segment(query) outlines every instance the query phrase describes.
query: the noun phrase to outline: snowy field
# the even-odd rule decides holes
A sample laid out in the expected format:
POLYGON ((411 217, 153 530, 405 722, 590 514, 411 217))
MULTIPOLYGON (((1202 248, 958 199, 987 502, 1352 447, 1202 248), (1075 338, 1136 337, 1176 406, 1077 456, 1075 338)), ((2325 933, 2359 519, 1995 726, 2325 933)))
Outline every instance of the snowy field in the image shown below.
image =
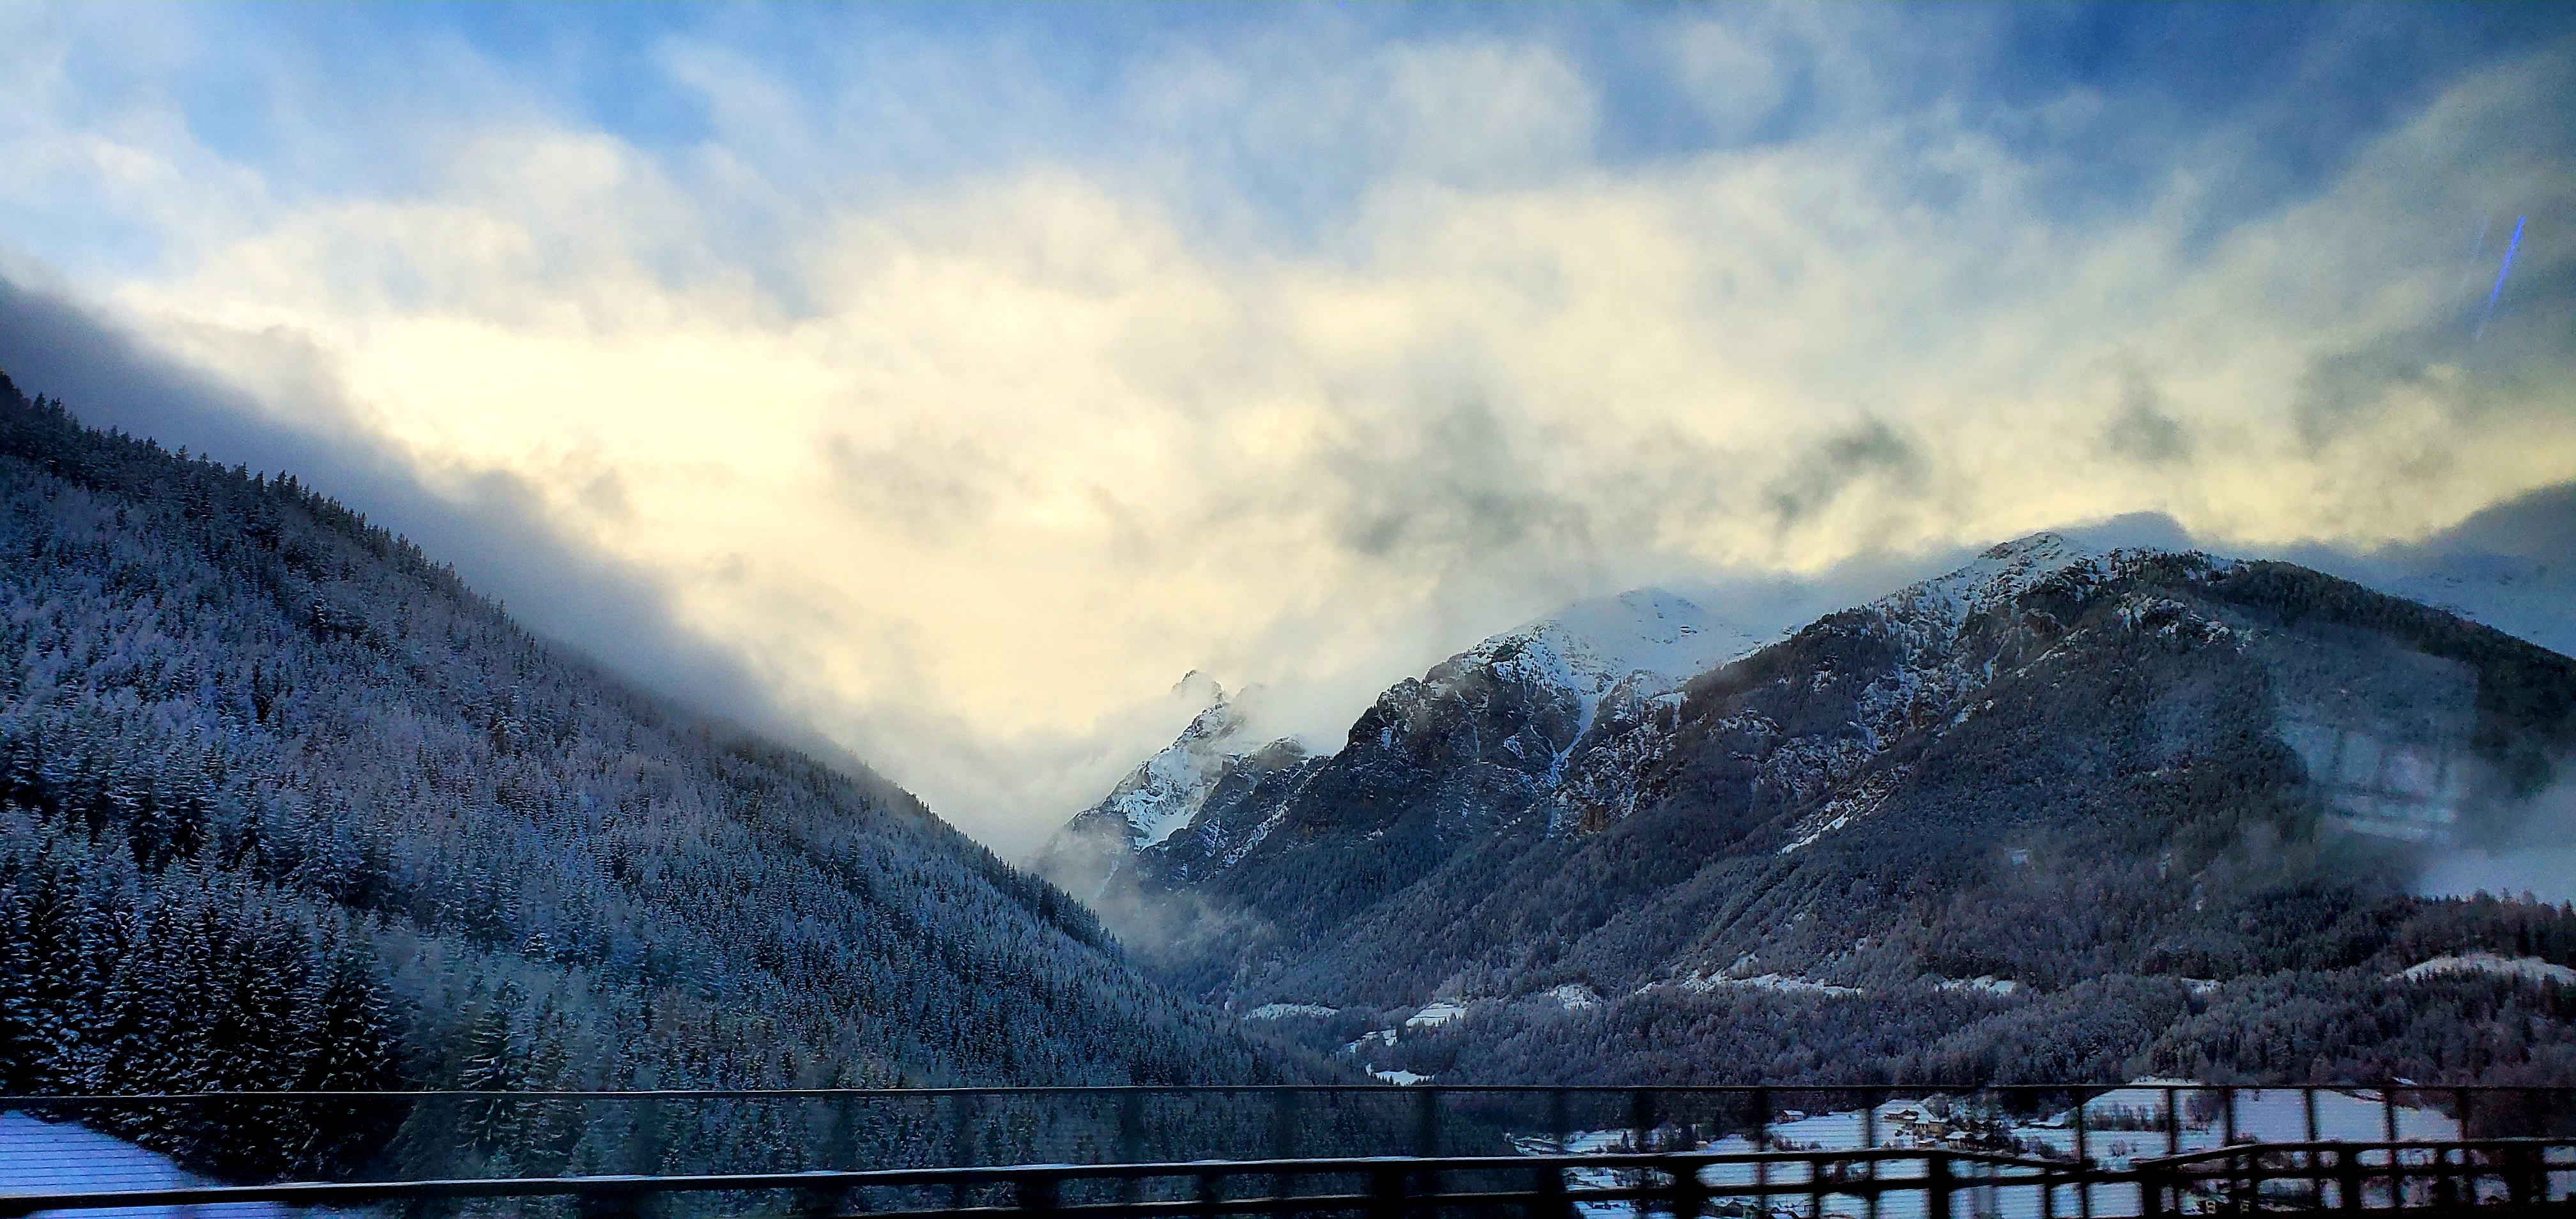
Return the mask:
MULTIPOLYGON (((1888 1101, 1872 1110, 1788 1115, 1766 1127, 1773 1148, 1806 1151, 1858 1150, 1870 1144, 1902 1148, 1960 1147, 1970 1131, 1982 1140, 2008 1136, 2026 1155, 2073 1159, 2077 1134, 2072 1110, 2032 1121, 1977 1114, 1965 1101, 1953 1109, 1921 1099, 1888 1101)), ((2168 1081, 2144 1080, 2094 1098, 2085 1104, 2086 1152, 2108 1169, 2126 1169, 2136 1160, 2169 1154, 2164 1118, 2168 1081), (2105 1129, 2123 1124, 2147 1129, 2105 1129)), ((2238 1141, 2297 1142, 2309 1138, 2307 1108, 2299 1091, 2248 1089, 2234 1096, 2233 1125, 2238 1141)), ((2322 1140, 2383 1141, 2392 1115, 2376 1092, 2317 1093, 2314 1136, 2322 1140)), ((2184 1091, 2175 1149, 2186 1152, 2227 1146, 2228 1119, 2216 1092, 2184 1091)), ((2011 1219, 2037 1219, 2044 1211, 2039 1188, 1978 1185, 1971 1180, 1961 1192, 1956 1213, 2011 1219)), ((2437 1111, 2400 1105, 2392 1114, 2399 1140, 2442 1141, 2461 1137, 2456 1119, 2437 1111)), ((1775 1164, 1767 1181, 1785 1190, 1769 1207, 1781 1216, 1808 1214, 1804 1166, 1775 1164)), ((2095 1188, 2091 1210, 2098 1215, 2135 1215, 2141 1201, 2131 1185, 2104 1185, 2095 1188)), ((1578 1133, 1564 1143, 1568 1153, 1627 1151, 1628 1131, 1609 1130, 1578 1133)), ((1878 1212, 1884 1219, 1921 1219, 1927 1210, 1922 1192, 1885 1194, 1878 1212)), ((1712 1165, 1701 1176, 1710 1185, 1756 1185, 1753 1165, 1712 1165)), ((1566 1175, 1572 1188, 1608 1188, 1619 1184, 1619 1172, 1577 1168, 1566 1175)), ((1869 1213, 1859 1195, 1825 1195, 1824 1214, 1859 1216, 1869 1213)), ((1744 1154, 1759 1150, 1747 1136, 1733 1135, 1699 1147, 1706 1152, 1744 1154)), ((1626 1219, 1635 1209, 1625 1202, 1585 1204, 1586 1219, 1626 1219)), ((1886 1179, 1921 1177, 1920 1162, 1894 1161, 1881 1166, 1886 1179)), ((2082 1209, 2073 1189, 2059 1189, 2054 1213, 2073 1216, 2082 1209)), ((1552 1141, 1529 1137, 1515 1142, 1525 1153, 1544 1154, 1552 1141)), ((2553 1173, 2552 1191, 2576 1190, 2576 1173, 2553 1173)), ((2374 1189, 2370 1202, 2385 1206, 2385 1191, 2374 1189)))
MULTIPOLYGON (((73 1123, 48 1123, 24 1112, 0 1112, 0 1195, 92 1191, 135 1191, 194 1187, 215 1184, 180 1169, 165 1156, 73 1123)), ((287 1219, 288 1209, 271 1203, 240 1203, 201 1207, 134 1207, 36 1213, 62 1219, 287 1219)), ((299 1212, 299 1219, 323 1219, 320 1211, 299 1212)))

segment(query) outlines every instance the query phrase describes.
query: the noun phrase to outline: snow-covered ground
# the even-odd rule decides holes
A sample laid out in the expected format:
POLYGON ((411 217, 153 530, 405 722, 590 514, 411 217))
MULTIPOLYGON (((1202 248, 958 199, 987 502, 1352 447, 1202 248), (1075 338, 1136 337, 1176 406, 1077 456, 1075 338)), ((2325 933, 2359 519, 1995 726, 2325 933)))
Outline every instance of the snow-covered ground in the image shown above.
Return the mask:
MULTIPOLYGON (((1990 1147, 2006 1139, 2024 1155, 2063 1159, 2075 1157, 2077 1137, 2072 1110, 2036 1120, 2015 1120, 1968 1103, 1914 1099, 1887 1101, 1869 1112, 1786 1113, 1766 1128, 1771 1147, 1782 1150, 1831 1151, 1880 1147, 1965 1149, 1972 1140, 1990 1147)), ((2220 1093, 2183 1081, 2145 1080, 2095 1097, 2084 1105, 2085 1153, 2108 1169, 2125 1169, 2138 1159, 2226 1146, 2230 1124, 2220 1093), (2181 1098, 2182 1121, 2170 1137, 2164 1120, 2169 1094, 2181 1098)), ((2436 1141, 2460 1138, 2458 1121, 2438 1111, 2401 1105, 2391 1111, 2376 1092, 2319 1092, 2315 1106, 2315 1137, 2324 1140, 2382 1141, 2392 1117, 2399 1140, 2436 1141)), ((2246 1090, 2233 1097, 2233 1129, 2238 1141, 2295 1142, 2309 1139, 2309 1116, 2301 1092, 2286 1089, 2246 1090)), ((2035 1219, 2044 1212, 2038 1187, 1969 1184, 1959 1212, 2007 1219, 2035 1219)), ((1773 1165, 1766 1180, 1784 1190, 1771 1204, 1779 1214, 1806 1214, 1806 1180, 1802 1165, 1773 1165)), ((1627 1151, 1631 1147, 1629 1131, 1578 1132, 1564 1142, 1569 1153, 1627 1151)), ((2133 1186, 2105 1184, 2093 1191, 2094 1214, 2136 1214, 2140 1201, 2133 1186)), ((1927 1212, 1921 1191, 1886 1193, 1878 1212, 1882 1219, 1919 1219, 1927 1212)), ((1701 1177, 1710 1185, 1755 1185, 1753 1165, 1712 1165, 1701 1177)), ((1573 1169, 1567 1175, 1570 1188, 1608 1188, 1619 1184, 1620 1174, 1608 1169, 1573 1169)), ((1732 1135, 1700 1146, 1706 1153, 1747 1154, 1762 1150, 1747 1136, 1732 1135)), ((1856 1216, 1868 1213, 1861 1196, 1827 1194, 1823 1213, 1856 1216)), ((1587 1219, 1621 1219, 1634 1213, 1630 1203, 1584 1204, 1587 1219)), ((1922 1163, 1897 1161, 1881 1165, 1882 1180, 1921 1177, 1922 1163)), ((2055 1204, 2059 1215, 2080 1213, 2074 1190, 2061 1188, 2055 1204)), ((1523 1152, 1542 1155, 1554 1147, 1547 1138, 1516 1139, 1523 1152)), ((2553 1190, 2576 1188, 2576 1173, 2558 1173, 2553 1190)))
POLYGON ((1328 1017, 1338 1014, 1339 1008, 1315 1004, 1274 1002, 1260 1005, 1245 1012, 1241 1018, 1245 1020, 1274 1020, 1301 1017, 1328 1017))
MULTIPOLYGON (((0 1112, 0 1194, 136 1191, 183 1188, 216 1184, 181 1170, 165 1156, 73 1123, 49 1123, 25 1112, 0 1112)), ((37 1213, 69 1219, 287 1219, 288 1209, 271 1203, 241 1203, 192 1208, 135 1207, 37 1213)))
POLYGON ((2403 970, 2397 976, 2409 981, 2418 981, 2444 974, 2485 973, 2542 983, 2576 986, 2576 969, 2530 957, 2506 957, 2488 952, 2474 952, 2466 954, 2433 958, 2403 970))
POLYGON ((1865 992, 1858 988, 1821 982, 1775 973, 1740 977, 1721 972, 1714 977, 1695 970, 1679 979, 1646 983, 1631 993, 1644 994, 1667 987, 1676 987, 1697 994, 1707 994, 1720 989, 1751 989, 1828 996, 1856 996, 1865 992))
POLYGON ((1982 975, 1971 979, 1945 979, 1936 985, 1943 990, 1972 990, 2002 996, 2008 996, 2017 992, 2020 986, 2018 981, 2010 979, 1999 979, 1990 975, 1982 975))
POLYGON ((1461 1019, 1467 1014, 1464 1005, 1446 1001, 1435 1001, 1422 1008, 1404 1022, 1405 1028, 1435 1028, 1461 1019))
POLYGON ((1575 983, 1560 985, 1546 992, 1546 996, 1568 1010, 1596 1007, 1604 1002, 1601 996, 1589 986, 1575 983))

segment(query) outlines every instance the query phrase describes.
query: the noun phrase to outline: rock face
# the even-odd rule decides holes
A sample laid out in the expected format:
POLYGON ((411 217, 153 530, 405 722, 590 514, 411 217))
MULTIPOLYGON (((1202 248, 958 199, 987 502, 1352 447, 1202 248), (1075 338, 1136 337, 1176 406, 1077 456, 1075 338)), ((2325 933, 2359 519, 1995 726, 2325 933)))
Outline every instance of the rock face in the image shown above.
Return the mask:
MULTIPOLYGON (((1332 1005, 1343 1023, 1441 998, 1469 1012, 1437 1037, 1451 1055, 1370 1064, 1457 1079, 1776 1078, 1970 1067, 1981 1077, 2161 1068, 2299 1074, 2402 1060, 2418 1078, 2467 1015, 2379 1020, 2370 1036, 2324 1051, 2246 1031, 2293 995, 2317 1013, 2449 1003, 2428 991, 2384 994, 2386 976, 2426 959, 2435 926, 2448 953, 2561 935, 2576 954, 2576 920, 2526 907, 2477 915, 2403 894, 2410 843, 2476 841, 2505 832, 2576 744, 2576 662, 2440 612, 2293 566, 2154 552, 2098 553, 2045 533, 1995 548, 1965 568, 1820 620, 1764 648, 1704 647, 1698 673, 1572 662, 1571 633, 1547 623, 1495 638, 1380 697, 1336 754, 1228 771, 1185 826, 1127 856, 1105 907, 1161 920, 1135 942, 1171 979, 1214 1000, 1332 1005), (1569 986, 1610 997, 1597 1007, 1554 1000, 1569 986)), ((2509 1057, 2557 1053, 2517 1033, 2509 1057)))
POLYGON ((1569 824, 1629 800, 1633 773, 1607 763, 1635 726, 1674 714, 1681 681, 1754 649, 1757 641, 1672 593, 1649 588, 1585 603, 1494 637, 1389 690, 1354 724, 1340 753, 1319 758, 1289 739, 1233 753, 1242 719, 1222 700, 1201 714, 1173 745, 1135 769, 1099 804, 1072 819, 1036 862, 1041 871, 1120 916, 1149 953, 1171 928, 1137 926, 1161 913, 1152 894, 1228 888, 1309 868, 1316 849, 1333 849, 1330 910, 1347 913, 1406 885, 1485 834, 1533 816, 1569 824))
POLYGON ((1218 689, 1213 703, 1194 718, 1173 744, 1131 770, 1100 803, 1074 817, 1052 838, 1033 863, 1038 870, 1074 892, 1098 899, 1137 854, 1155 849, 1208 812, 1211 798, 1225 792, 1220 810, 1273 771, 1296 769, 1309 759, 1303 746, 1289 739, 1245 752, 1236 752, 1245 717, 1218 689))

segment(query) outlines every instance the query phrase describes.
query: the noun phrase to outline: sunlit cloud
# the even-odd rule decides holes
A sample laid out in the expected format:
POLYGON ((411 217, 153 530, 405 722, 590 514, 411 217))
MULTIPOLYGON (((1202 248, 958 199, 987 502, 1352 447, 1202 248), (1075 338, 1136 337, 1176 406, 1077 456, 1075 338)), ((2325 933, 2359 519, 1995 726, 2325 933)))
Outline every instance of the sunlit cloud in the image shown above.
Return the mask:
POLYGON ((680 625, 737 653, 779 703, 1007 851, 1025 848, 1187 716, 1167 692, 1190 669, 1265 688, 1279 728, 1329 738, 1379 685, 1487 632, 1576 597, 1644 582, 1807 572, 2145 510, 2239 548, 2415 540, 2510 495, 2576 478, 2576 370, 2568 336, 2576 244, 2537 219, 2516 253, 2515 294, 2481 338, 2463 251, 2495 214, 2576 215, 2566 43, 2476 61, 2357 136, 2311 184, 2246 195, 2275 149, 2261 126, 2213 113, 2126 147, 2118 190, 2071 201, 2067 165, 2132 103, 2085 86, 1976 107, 1906 91, 1956 58, 1870 10, 1632 16, 1629 60, 1696 116, 1687 146, 1629 153, 1609 70, 1553 29, 1393 31, 1282 15, 1227 38, 1158 31, 1074 89, 1031 40, 903 33, 792 75, 714 29, 653 40, 651 87, 695 102, 696 135, 625 130, 531 85, 447 115, 383 120, 400 188, 313 192, 251 152, 222 149, 153 97, 109 106, 75 68, 101 32, 20 17, 32 67, 9 84, 7 238, 118 320, 281 413, 352 426, 458 497, 497 471, 525 487, 551 531, 658 581, 680 625))

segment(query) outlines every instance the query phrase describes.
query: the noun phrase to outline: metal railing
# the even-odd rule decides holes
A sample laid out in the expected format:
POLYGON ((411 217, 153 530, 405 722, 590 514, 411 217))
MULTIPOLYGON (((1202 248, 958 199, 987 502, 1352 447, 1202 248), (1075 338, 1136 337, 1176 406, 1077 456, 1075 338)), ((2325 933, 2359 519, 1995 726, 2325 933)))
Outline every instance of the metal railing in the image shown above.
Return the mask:
POLYGON ((2435 1145, 2310 1144, 2162 1159, 2124 1171, 1991 1154, 1937 1151, 1604 1154, 1516 1157, 1413 1157, 966 1168, 652 1177, 525 1178, 267 1185, 0 1195, 0 1219, 108 1208, 191 1208, 265 1202, 301 1207, 351 1208, 391 1204, 421 1214, 422 1204, 568 1198, 586 1215, 653 1213, 655 1200, 689 1194, 717 1201, 712 1213, 819 1217, 899 1214, 924 1218, 977 1214, 1113 1216, 1340 1215, 1381 1217, 1446 1212, 1565 1219, 1599 1215, 1728 1216, 1918 1215, 1928 1219, 2004 1214, 1996 1195, 2024 1191, 2036 1204, 2014 1210, 2039 1217, 2238 1213, 2306 1209, 2439 1214, 2474 1206, 2498 1214, 2572 1204, 2564 1178, 2576 1173, 2576 1144, 2535 1139, 2435 1145), (2066 1203, 2105 1183, 2135 1186, 2140 1208, 2116 1211, 2066 1203), (1772 1171, 1772 1180, 1711 1179, 1727 1168, 1772 1171), (2404 1151, 2424 1154, 2422 1164, 2403 1163, 2404 1151))
POLYGON ((1185 1087, 671 1091, 614 1093, 253 1093, 155 1097, 0 1097, 0 1219, 43 1212, 239 1203, 382 1208, 403 1214, 583 1216, 654 1209, 670 1216, 1017 1210, 1108 1214, 1389 1213, 1458 1208, 1534 1216, 1771 1215, 2087 1217, 2315 1207, 2390 1211, 2476 1204, 2564 1204, 2576 1182, 2576 1088, 2239 1088, 2161 1083, 1968 1088, 1810 1087, 1185 1087), (11 1180, 12 1147, 47 1147, 48 1131, 125 1157, 158 1155, 162 1177, 84 1184, 79 1164, 34 1185, 11 1180))

